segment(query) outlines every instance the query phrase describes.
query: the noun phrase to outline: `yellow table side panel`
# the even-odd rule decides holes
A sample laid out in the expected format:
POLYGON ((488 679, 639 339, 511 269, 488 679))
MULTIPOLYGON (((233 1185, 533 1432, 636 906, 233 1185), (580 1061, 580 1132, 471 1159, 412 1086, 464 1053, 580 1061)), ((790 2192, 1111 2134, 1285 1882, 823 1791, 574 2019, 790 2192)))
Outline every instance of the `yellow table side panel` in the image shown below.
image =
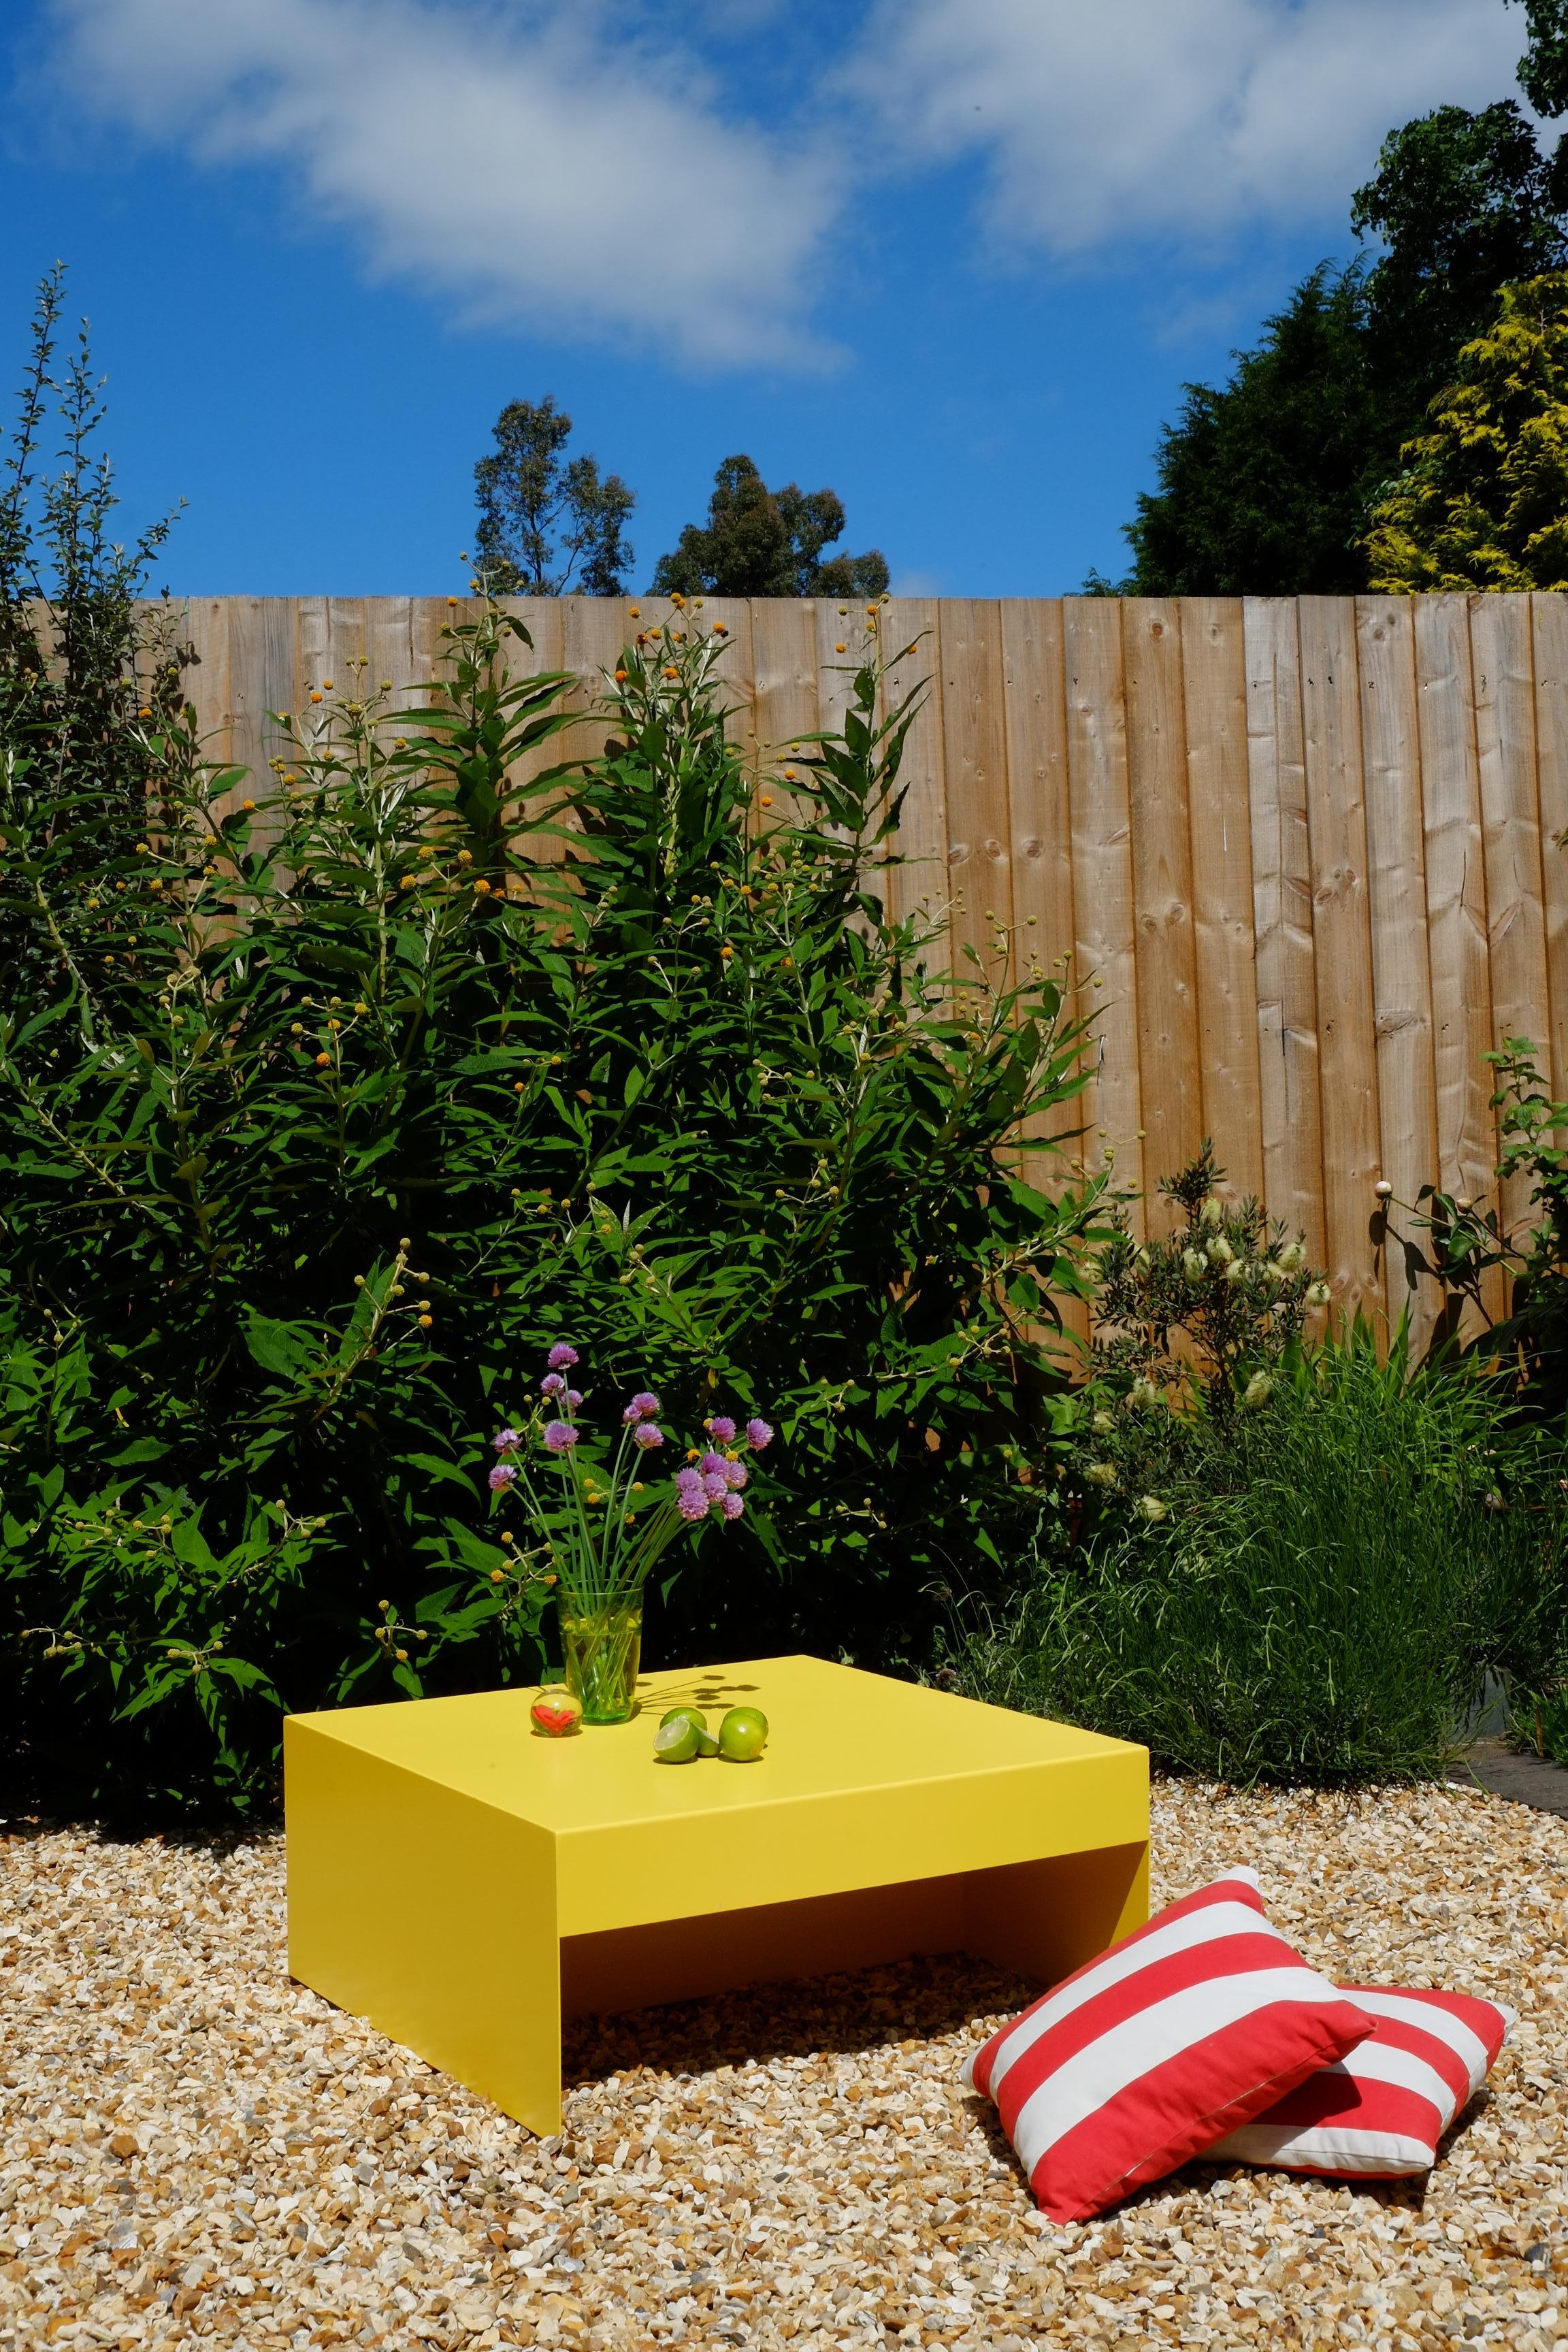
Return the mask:
POLYGON ((765 1768, 707 1764, 653 1769, 688 1776, 754 1773, 755 1803, 563 1831, 558 1846, 560 1933, 573 1936, 1006 1865, 1088 1850, 1144 1845, 1148 1836, 1148 1764, 1143 1749, 1107 1743, 1105 1752, 1078 1760, 1040 1762, 931 1781, 918 1780, 813 1797, 764 1801, 765 1768))
POLYGON ((297 1718, 285 1723, 289 1965, 292 1976, 480 2093, 537 2132, 555 2131, 560 2115, 560 1992, 553 1840, 547 1831, 375 1758, 297 1718))

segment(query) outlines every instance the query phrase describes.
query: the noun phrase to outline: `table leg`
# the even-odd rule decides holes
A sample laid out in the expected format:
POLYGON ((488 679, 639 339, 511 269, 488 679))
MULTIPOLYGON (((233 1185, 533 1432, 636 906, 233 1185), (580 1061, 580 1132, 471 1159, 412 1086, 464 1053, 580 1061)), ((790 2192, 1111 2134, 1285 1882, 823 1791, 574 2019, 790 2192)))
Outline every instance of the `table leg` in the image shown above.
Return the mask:
POLYGON ((555 1841, 548 1832, 292 1720, 284 1724, 289 1974, 495 2103, 541 2135, 558 2130, 561 2114, 560 2004, 555 1841))

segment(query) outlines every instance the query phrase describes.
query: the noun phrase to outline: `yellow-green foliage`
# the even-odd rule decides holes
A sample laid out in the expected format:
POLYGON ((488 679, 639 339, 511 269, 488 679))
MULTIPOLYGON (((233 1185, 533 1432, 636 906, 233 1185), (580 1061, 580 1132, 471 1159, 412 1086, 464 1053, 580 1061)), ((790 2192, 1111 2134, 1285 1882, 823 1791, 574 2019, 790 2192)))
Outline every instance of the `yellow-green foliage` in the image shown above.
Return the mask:
POLYGON ((1557 272, 1502 289, 1495 325, 1460 352, 1457 380, 1432 401, 1429 431, 1406 446, 1407 470, 1374 508, 1368 541, 1370 583, 1373 592, 1568 589, 1568 272, 1557 272))

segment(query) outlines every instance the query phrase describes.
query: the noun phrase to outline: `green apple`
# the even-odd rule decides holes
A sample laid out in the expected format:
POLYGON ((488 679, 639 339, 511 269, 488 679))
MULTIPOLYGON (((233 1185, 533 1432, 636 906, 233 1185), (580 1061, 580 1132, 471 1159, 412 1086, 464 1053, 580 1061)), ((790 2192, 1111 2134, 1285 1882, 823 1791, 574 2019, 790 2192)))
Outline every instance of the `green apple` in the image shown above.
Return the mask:
POLYGON ((699 1728, 688 1714, 677 1712, 658 1727, 654 1735, 654 1757, 657 1761, 674 1764, 693 1760, 699 1753, 699 1728))
POLYGON ((756 1760, 761 1758, 768 1738, 768 1720, 760 1709, 749 1706, 730 1708, 722 1719, 718 1738, 719 1752, 726 1760, 740 1761, 756 1760))
POLYGON ((667 1710, 660 1719, 661 1727, 675 1720, 685 1718, 692 1721, 700 1733, 707 1730, 707 1717, 700 1707, 688 1703, 676 1706, 667 1710))

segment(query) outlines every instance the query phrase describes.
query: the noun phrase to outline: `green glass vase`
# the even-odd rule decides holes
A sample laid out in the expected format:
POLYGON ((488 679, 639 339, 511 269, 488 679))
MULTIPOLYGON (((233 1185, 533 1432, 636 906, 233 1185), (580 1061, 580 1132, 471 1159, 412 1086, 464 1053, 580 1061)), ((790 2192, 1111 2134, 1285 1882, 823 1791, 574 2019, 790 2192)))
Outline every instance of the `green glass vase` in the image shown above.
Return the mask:
POLYGON ((581 1610, 563 1597, 557 1601, 565 1682, 582 1706, 584 1725, 610 1725, 628 1721, 636 1711, 642 1627, 641 1596, 590 1610, 581 1610))

